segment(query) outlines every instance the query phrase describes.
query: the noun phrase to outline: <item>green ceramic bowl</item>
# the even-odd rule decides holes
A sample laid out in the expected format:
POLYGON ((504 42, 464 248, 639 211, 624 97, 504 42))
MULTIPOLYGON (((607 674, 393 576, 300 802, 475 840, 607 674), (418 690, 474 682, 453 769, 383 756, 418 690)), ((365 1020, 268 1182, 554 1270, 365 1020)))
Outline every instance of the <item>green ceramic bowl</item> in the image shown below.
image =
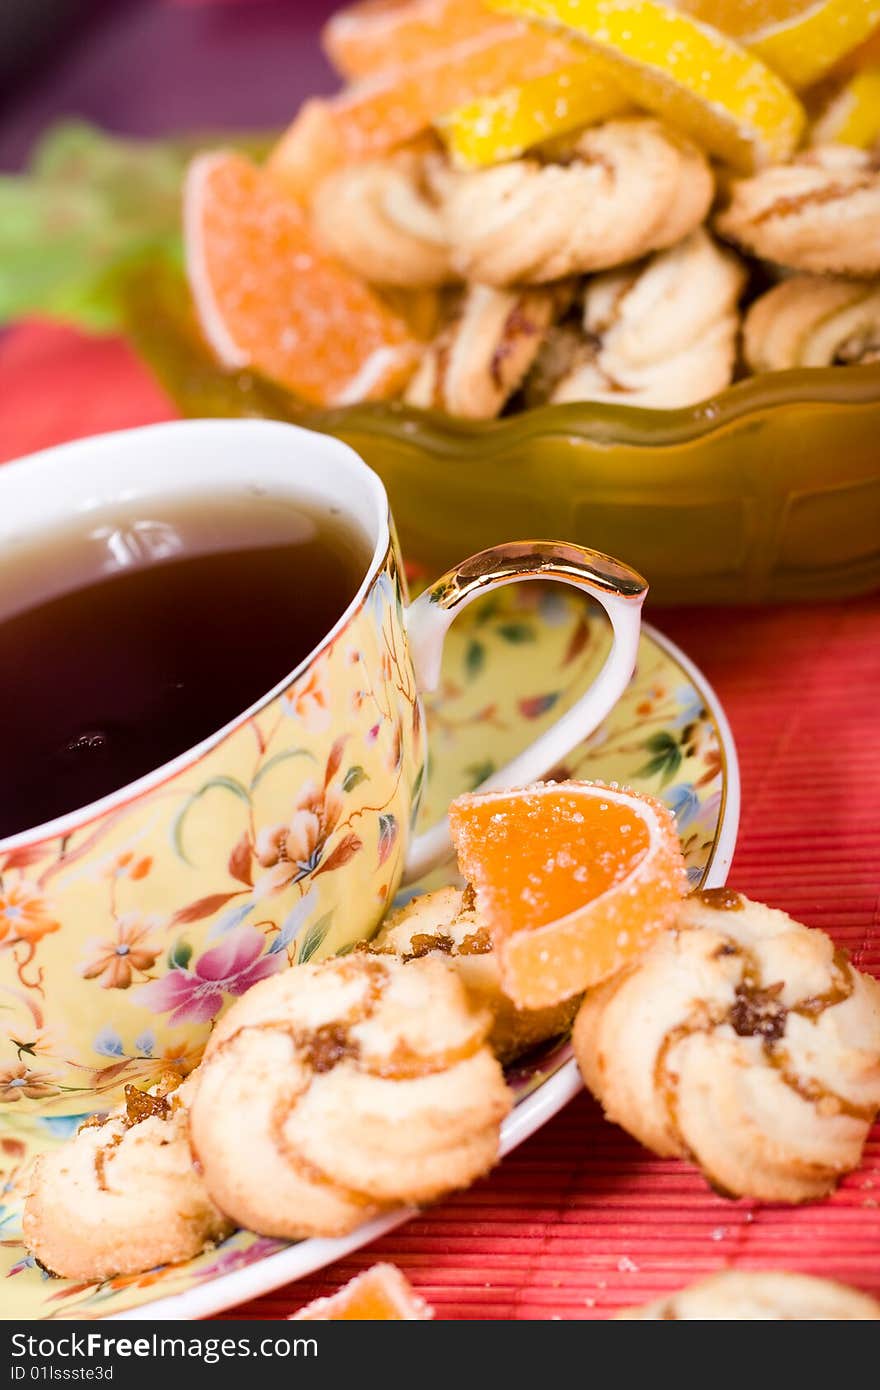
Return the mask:
POLYGON ((478 425, 395 405, 317 412, 248 373, 223 373, 196 332, 180 280, 151 273, 132 276, 125 293, 131 338, 186 415, 267 415, 331 432, 350 443, 381 476, 388 490, 405 554, 431 577, 472 552, 498 542, 530 538, 569 539, 620 556, 649 577, 654 603, 734 603, 843 597, 880 586, 880 365, 789 371, 743 381, 695 408, 663 411, 584 403, 546 407, 478 425))

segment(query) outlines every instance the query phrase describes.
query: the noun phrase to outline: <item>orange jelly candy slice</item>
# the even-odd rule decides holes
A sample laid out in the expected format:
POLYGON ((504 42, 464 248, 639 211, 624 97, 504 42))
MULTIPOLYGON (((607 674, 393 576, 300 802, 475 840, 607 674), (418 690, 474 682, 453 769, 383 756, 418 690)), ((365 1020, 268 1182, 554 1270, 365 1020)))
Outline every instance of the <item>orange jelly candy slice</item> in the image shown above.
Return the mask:
POLYGON ((520 23, 496 19, 477 39, 433 54, 400 70, 394 69, 328 99, 314 98, 306 102, 271 154, 268 167, 294 197, 307 200, 316 184, 335 166, 376 157, 420 136, 435 120, 465 102, 500 91, 505 87, 559 70, 583 58, 583 50, 572 45, 566 38, 528 29, 520 23))
POLYGON ((185 185, 184 212, 187 271, 203 333, 222 364, 232 369, 253 368, 316 406, 333 406, 387 397, 401 388, 418 359, 419 347, 404 323, 363 282, 326 257, 310 232, 305 213, 263 172, 242 156, 223 151, 198 157, 189 168, 185 185))
POLYGON ((335 1295, 315 1300, 293 1315, 291 1320, 430 1320, 434 1313, 415 1291, 400 1270, 391 1264, 380 1263, 345 1284, 335 1295))
POLYGON ((498 21, 476 0, 361 0, 334 13, 322 29, 322 44, 326 54, 339 73, 349 79, 359 78, 394 67, 402 67, 421 60, 432 50, 451 47, 476 36, 498 21))
POLYGON ((491 929, 505 992, 519 1008, 540 1008, 557 1003, 615 974, 669 924, 688 884, 674 820, 669 810, 654 798, 603 784, 571 781, 535 785, 507 792, 476 793, 459 798, 450 807, 450 822, 461 872, 476 890, 478 910, 491 929))

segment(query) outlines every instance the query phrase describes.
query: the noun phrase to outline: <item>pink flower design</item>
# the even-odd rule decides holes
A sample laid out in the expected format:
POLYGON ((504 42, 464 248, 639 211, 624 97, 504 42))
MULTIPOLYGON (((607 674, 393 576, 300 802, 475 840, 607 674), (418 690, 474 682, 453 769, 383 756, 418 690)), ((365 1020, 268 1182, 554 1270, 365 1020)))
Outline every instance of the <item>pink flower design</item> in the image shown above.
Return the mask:
POLYGON ((218 1258, 206 1267, 199 1271, 199 1282, 218 1277, 249 1266, 284 1248, 285 1242, 277 1239, 264 1237, 256 1240, 246 1248, 234 1247, 220 1254, 218 1258))
POLYGON ((169 1025, 175 1026, 186 1021, 206 1022, 214 1018, 224 1004, 224 995, 240 996, 260 980, 277 971, 287 961, 282 953, 262 955, 266 939, 256 928, 243 927, 228 933, 220 943, 203 954, 193 970, 176 967, 161 978, 138 989, 133 996, 134 1001, 158 1013, 169 1013, 169 1025))

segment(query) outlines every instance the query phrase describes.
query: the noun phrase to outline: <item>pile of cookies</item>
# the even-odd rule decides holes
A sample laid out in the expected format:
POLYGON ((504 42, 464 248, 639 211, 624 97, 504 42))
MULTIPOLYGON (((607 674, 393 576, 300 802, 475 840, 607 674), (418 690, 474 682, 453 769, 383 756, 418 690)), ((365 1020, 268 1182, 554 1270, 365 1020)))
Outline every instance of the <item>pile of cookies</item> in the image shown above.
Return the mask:
POLYGON ((258 983, 220 1018, 197 1071, 176 1089, 128 1090, 123 1109, 87 1122, 72 1141, 36 1160, 24 1213, 25 1241, 44 1269, 90 1281, 191 1257, 238 1226, 285 1238, 343 1235, 385 1209, 433 1201, 487 1173, 498 1158, 501 1125, 513 1102, 501 1065, 571 1026, 575 1055, 585 1083, 612 1119, 657 1155, 687 1159, 722 1195, 788 1203, 821 1200, 857 1164, 880 1103, 880 982, 858 971, 825 934, 727 888, 684 894, 684 878, 666 864, 675 823, 659 802, 598 784, 563 783, 463 797, 454 805, 452 822, 476 888, 446 888, 414 899, 388 917, 372 943, 344 957, 304 965, 258 983), (510 950, 510 908, 491 892, 491 853, 502 868, 519 843, 531 905, 550 887, 558 912, 563 878, 583 895, 582 909, 534 926, 541 934, 542 1007, 519 1007, 503 986, 512 960, 521 972, 528 957, 510 950), (580 932, 586 993, 560 982, 555 999, 546 998, 555 940, 571 948, 573 931, 580 932), (579 839, 590 809, 609 838, 593 887, 579 839), (587 973, 616 895, 615 940, 626 959, 587 973), (548 884, 529 869, 522 825, 526 824, 548 884), (485 821, 494 839, 482 858, 473 831, 485 821), (625 913, 637 914, 645 934, 622 928, 625 913), (654 830, 654 845, 639 839, 638 815, 654 830), (608 847, 616 834, 622 847, 615 859, 608 847))
POLYGON ((322 33, 325 52, 345 84, 334 96, 307 99, 259 168, 226 150, 196 160, 187 177, 184 226, 189 281, 203 334, 219 361, 229 369, 251 368, 315 407, 393 400, 477 421, 548 404, 595 402, 665 409, 696 405, 752 373, 876 362, 880 353, 880 167, 877 154, 880 47, 875 14, 859 0, 764 1, 530 0, 361 0, 334 14, 322 33))
POLYGON ((880 213, 880 164, 869 152, 841 145, 821 145, 749 177, 730 178, 720 190, 715 169, 697 146, 654 118, 633 116, 611 120, 522 158, 479 170, 457 172, 439 152, 404 152, 340 169, 318 184, 311 211, 317 236, 340 263, 376 285, 409 292, 441 291, 439 329, 403 393, 408 404, 475 419, 491 419, 507 408, 589 400, 661 408, 685 407, 714 396, 739 375, 799 367, 880 361, 880 213), (786 275, 766 289, 781 267, 786 275))

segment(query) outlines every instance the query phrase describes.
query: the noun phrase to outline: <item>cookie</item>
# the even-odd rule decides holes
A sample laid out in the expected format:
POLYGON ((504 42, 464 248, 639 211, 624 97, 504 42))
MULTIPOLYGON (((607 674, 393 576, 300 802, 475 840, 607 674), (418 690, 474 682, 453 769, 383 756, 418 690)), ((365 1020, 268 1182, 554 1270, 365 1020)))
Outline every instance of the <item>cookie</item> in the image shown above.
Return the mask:
POLYGON ((681 905, 673 931, 664 934, 636 963, 586 996, 574 1026, 573 1041, 582 1076, 608 1116, 658 1155, 691 1158, 721 1194, 781 1202, 801 1202, 826 1196, 842 1176, 858 1166, 868 1131, 880 1105, 880 983, 855 969, 826 935, 726 888, 694 894, 681 905))
POLYGON ((505 290, 477 284, 467 287, 449 321, 425 353, 405 392, 406 403, 422 409, 437 409, 462 418, 489 419, 496 417, 526 376, 550 327, 571 301, 571 289, 566 285, 543 288, 505 290))
POLYGON ((738 258, 720 248, 702 227, 673 248, 659 252, 635 266, 592 277, 585 289, 582 349, 566 371, 556 380, 549 398, 552 403, 588 400, 657 408, 684 407, 702 401, 724 389, 732 381, 739 324, 737 304, 745 282, 745 270, 738 258))
POLYGON ((752 371, 759 373, 797 367, 825 367, 835 365, 853 365, 880 361, 880 285, 874 282, 802 274, 783 280, 755 301, 745 317, 743 338, 745 358, 752 371))
POLYGON ((769 167, 751 177, 732 181, 728 206, 715 220, 718 232, 756 255, 792 269, 866 277, 880 274, 880 168, 874 155, 846 145, 823 145, 799 155, 789 164, 769 167))
POLYGON ((23 1215, 24 1244, 44 1268, 58 1276, 88 1282, 144 1271, 162 1264, 186 1261, 231 1232, 232 1225, 210 1198, 190 1149, 187 1107, 193 1093, 190 1080, 172 1095, 162 1094, 161 1086, 148 1093, 126 1087, 127 1104, 103 1120, 89 1120, 69 1142, 36 1158, 23 1215))
POLYGON ((446 173, 444 208, 453 266, 464 280, 498 286, 545 283, 576 274, 615 267, 680 241, 703 222, 714 195, 714 178, 705 156, 691 143, 649 118, 624 118, 589 128, 563 148, 545 156, 520 159, 473 173, 446 173))
POLYGON ((241 1224, 264 1234, 292 1238, 344 1234, 382 1210, 406 1203, 424 1203, 471 1182, 491 1168, 498 1155, 500 1124, 512 1104, 500 1066, 484 1042, 492 1019, 472 1002, 452 968, 439 960, 402 961, 359 953, 344 958, 301 966, 260 983, 239 1000, 219 1022, 206 1049, 192 1112, 193 1141, 212 1198, 241 1224))
POLYGON ((732 1270, 719 1273, 651 1303, 624 1310, 616 1316, 624 1320, 880 1320, 880 1305, 871 1298, 837 1282, 784 1272, 750 1272, 732 1270))
POLYGON ((431 173, 437 157, 404 150, 387 158, 348 165, 327 177, 317 187, 311 208, 314 231, 329 253, 355 273, 376 284, 407 288, 437 287, 456 281, 440 198, 433 188, 431 173))
POLYGON ((580 1002, 579 995, 552 1007, 534 1010, 518 1010, 502 991, 497 960, 488 931, 480 924, 472 894, 452 887, 446 887, 418 897, 388 917, 374 940, 372 949, 381 952, 390 951, 406 959, 425 957, 443 958, 453 966, 473 999, 490 1011, 493 1019, 487 1042, 502 1063, 508 1063, 540 1043, 564 1033, 570 1027, 580 1002))

